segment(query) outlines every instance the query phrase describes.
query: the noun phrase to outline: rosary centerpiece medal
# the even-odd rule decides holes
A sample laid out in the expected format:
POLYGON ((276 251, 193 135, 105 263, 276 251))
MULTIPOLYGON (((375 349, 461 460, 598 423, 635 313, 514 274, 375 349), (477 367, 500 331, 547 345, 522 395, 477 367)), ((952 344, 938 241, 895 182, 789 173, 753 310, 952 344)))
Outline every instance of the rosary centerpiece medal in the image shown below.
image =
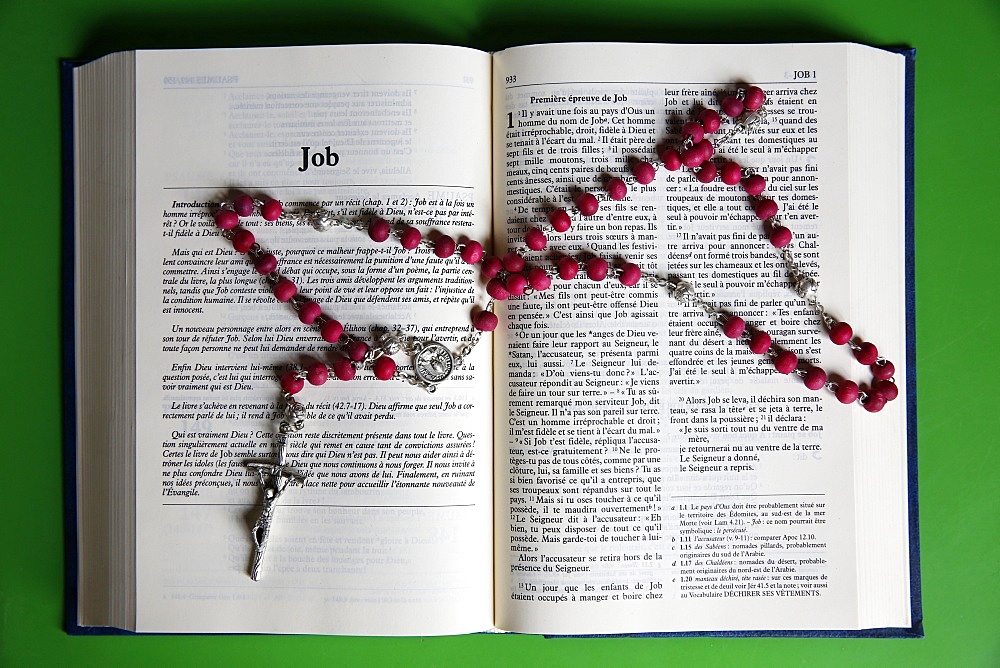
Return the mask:
POLYGON ((449 349, 436 341, 428 340, 419 343, 414 347, 413 363, 415 375, 429 387, 446 380, 452 372, 454 365, 454 359, 449 349))

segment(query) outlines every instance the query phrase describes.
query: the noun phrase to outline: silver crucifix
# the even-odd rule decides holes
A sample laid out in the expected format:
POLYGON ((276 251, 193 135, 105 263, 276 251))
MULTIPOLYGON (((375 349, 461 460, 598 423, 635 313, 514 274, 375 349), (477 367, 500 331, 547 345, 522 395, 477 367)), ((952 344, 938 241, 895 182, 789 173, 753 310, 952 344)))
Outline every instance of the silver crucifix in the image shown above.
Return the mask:
POLYGON ((251 575, 255 581, 260 579, 262 562, 278 501, 289 484, 298 484, 304 486, 307 475, 285 465, 285 455, 287 432, 302 429, 301 416, 304 408, 289 395, 285 395, 285 414, 291 421, 281 421, 277 438, 278 446, 277 463, 252 462, 247 464, 248 468, 256 472, 264 495, 262 512, 252 529, 252 536, 255 546, 255 552, 251 575))

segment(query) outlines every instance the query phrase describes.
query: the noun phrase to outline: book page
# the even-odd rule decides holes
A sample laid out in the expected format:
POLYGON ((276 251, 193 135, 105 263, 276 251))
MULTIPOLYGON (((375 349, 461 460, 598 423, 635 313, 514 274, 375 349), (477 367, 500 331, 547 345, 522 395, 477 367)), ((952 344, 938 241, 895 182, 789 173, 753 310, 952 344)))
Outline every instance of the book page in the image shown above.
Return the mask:
MULTIPOLYGON (((288 486, 279 496, 258 583, 248 575, 255 552, 251 531, 262 511, 262 484, 248 462, 275 462, 280 374, 292 366, 333 359, 316 326, 301 324, 291 306, 277 302, 250 262, 221 237, 212 220, 218 203, 238 189, 255 197, 279 199, 288 208, 323 208, 360 221, 376 215, 413 225, 431 239, 436 233, 488 242, 490 209, 490 63, 487 55, 467 49, 400 45, 139 53, 137 61, 137 225, 138 401, 137 460, 138 630, 165 632, 264 632, 384 635, 466 633, 492 628, 492 456, 491 337, 486 336, 434 394, 400 380, 379 381, 367 370, 348 383, 332 377, 321 388, 307 384, 297 397, 307 408, 304 430, 289 437, 286 464, 309 474, 304 486, 288 486)), ((471 340, 470 313, 483 304, 474 270, 455 256, 441 260, 426 247, 406 252, 395 239, 375 244, 364 231, 335 226, 327 232, 255 216, 245 223, 261 246, 278 257, 278 269, 354 336, 369 343, 385 330, 439 342, 454 353, 471 340)), ((400 352, 399 367, 412 373, 413 360, 400 352)))
MULTIPOLYGON (((652 279, 626 289, 615 279, 589 281, 582 270, 571 282, 555 278, 551 289, 503 303, 496 345, 497 627, 523 632, 573 634, 681 631, 853 629, 869 626, 908 626, 905 395, 876 415, 775 372, 769 359, 722 335, 719 324, 698 308, 681 305, 652 279), (873 572, 886 584, 873 590, 873 572)), ((527 254, 529 262, 545 266, 557 256, 602 257, 616 268, 633 261, 652 277, 689 281, 710 306, 740 316, 806 363, 822 366, 834 380, 871 378, 843 346, 832 345, 817 313, 790 289, 784 263, 766 237, 742 188, 698 182, 690 170, 667 171, 655 156, 668 145, 680 146, 680 126, 748 82, 768 93, 769 122, 718 147, 716 155, 761 173, 795 239, 791 248, 800 267, 821 283, 820 300, 834 318, 852 323, 860 340, 875 341, 884 356, 895 361, 897 387, 905 387, 905 349, 901 57, 851 45, 568 45, 513 48, 496 55, 494 75, 495 225, 498 245, 513 248, 555 207, 572 208, 576 191, 598 193, 601 209, 561 234, 551 232, 545 252, 527 254), (627 198, 612 202, 602 191, 607 178, 627 174, 630 158, 659 164, 654 183, 640 187, 632 178, 627 198), (864 90, 892 90, 877 101, 863 98, 848 84, 877 63, 879 77, 864 90), (860 127, 867 143, 853 143, 851 129, 860 127)))

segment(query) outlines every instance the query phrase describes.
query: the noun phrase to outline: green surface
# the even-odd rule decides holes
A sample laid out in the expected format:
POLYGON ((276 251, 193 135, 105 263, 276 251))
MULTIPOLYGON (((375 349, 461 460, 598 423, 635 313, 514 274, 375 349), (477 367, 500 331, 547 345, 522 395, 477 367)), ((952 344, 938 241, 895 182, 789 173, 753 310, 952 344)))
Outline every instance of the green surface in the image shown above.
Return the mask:
POLYGON ((1000 575, 996 365, 997 184, 1000 144, 991 116, 1000 105, 1000 4, 993 0, 916 1, 842 0, 835 2, 715 2, 478 0, 325 1, 299 2, 148 0, 142 3, 0 0, 0 41, 3 225, 8 282, 2 318, 4 436, 3 533, 0 537, 0 666, 95 665, 351 665, 915 665, 1000 666, 1000 575), (125 48, 401 41, 440 42, 490 49, 521 43, 570 40, 671 41, 845 41, 916 47, 916 244, 921 543, 925 640, 792 639, 572 639, 484 636, 390 639, 318 637, 69 637, 63 631, 63 538, 60 406, 60 143, 58 61, 125 48))

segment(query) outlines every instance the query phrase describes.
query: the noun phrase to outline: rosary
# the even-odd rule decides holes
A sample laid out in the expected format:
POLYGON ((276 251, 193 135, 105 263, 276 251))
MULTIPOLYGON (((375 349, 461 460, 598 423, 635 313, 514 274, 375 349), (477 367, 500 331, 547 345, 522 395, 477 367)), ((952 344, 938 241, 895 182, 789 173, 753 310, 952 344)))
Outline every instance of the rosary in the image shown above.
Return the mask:
POLYGON ((851 380, 831 381, 821 367, 801 362, 796 354, 773 342, 768 332, 748 324, 744 319, 703 299, 688 281, 672 276, 664 277, 627 261, 611 263, 597 255, 579 258, 559 253, 545 267, 529 262, 530 253, 545 251, 549 235, 569 231, 575 216, 587 218, 598 213, 603 196, 617 202, 628 195, 630 181, 643 185, 653 182, 657 169, 651 162, 632 157, 628 175, 606 179, 602 197, 582 190, 573 196, 571 206, 551 209, 545 222, 524 232, 524 247, 499 257, 487 254, 482 244, 474 240, 457 241, 447 234, 428 239, 416 227, 374 216, 366 221, 338 216, 324 209, 286 212, 278 200, 239 194, 223 204, 214 215, 215 223, 237 252, 245 254, 279 302, 288 303, 304 325, 315 325, 321 338, 333 346, 331 363, 319 362, 282 374, 277 463, 248 463, 257 474, 264 493, 263 510, 252 531, 255 548, 252 578, 258 580, 277 501, 289 484, 304 485, 306 475, 284 465, 287 436, 304 428, 305 407, 293 397, 306 386, 326 384, 331 374, 343 382, 353 379, 359 370, 369 370, 378 380, 398 379, 431 392, 464 363, 484 332, 492 332, 500 323, 493 311, 494 303, 550 289, 554 278, 571 282, 582 272, 592 282, 615 280, 627 288, 643 282, 663 290, 684 306, 699 309, 729 337, 770 360, 777 373, 797 376, 809 390, 828 390, 843 404, 857 403, 868 412, 877 412, 898 396, 893 363, 880 356, 875 345, 854 336, 852 325, 831 316, 817 298, 818 283, 799 266, 790 249, 793 232, 780 221, 778 202, 765 195, 766 178, 730 160, 713 161, 716 147, 766 121, 765 92, 757 86, 749 86, 721 99, 720 113, 704 107, 681 128, 682 144, 660 151, 658 160, 667 171, 690 170, 701 184, 719 181, 729 186, 742 188, 768 239, 783 260, 792 289, 818 316, 833 344, 848 346, 858 363, 869 368, 872 379, 863 387, 851 380), (469 329, 455 352, 437 341, 387 330, 370 343, 345 333, 342 323, 326 314, 320 304, 299 292, 294 282, 279 272, 277 257, 260 246, 241 220, 257 212, 265 220, 309 224, 320 232, 339 226, 365 232, 373 242, 382 243, 393 237, 406 250, 427 249, 443 260, 457 254, 465 264, 478 265, 490 299, 485 307, 473 309, 469 329), (393 356, 401 352, 410 356, 412 372, 399 368, 393 356))

